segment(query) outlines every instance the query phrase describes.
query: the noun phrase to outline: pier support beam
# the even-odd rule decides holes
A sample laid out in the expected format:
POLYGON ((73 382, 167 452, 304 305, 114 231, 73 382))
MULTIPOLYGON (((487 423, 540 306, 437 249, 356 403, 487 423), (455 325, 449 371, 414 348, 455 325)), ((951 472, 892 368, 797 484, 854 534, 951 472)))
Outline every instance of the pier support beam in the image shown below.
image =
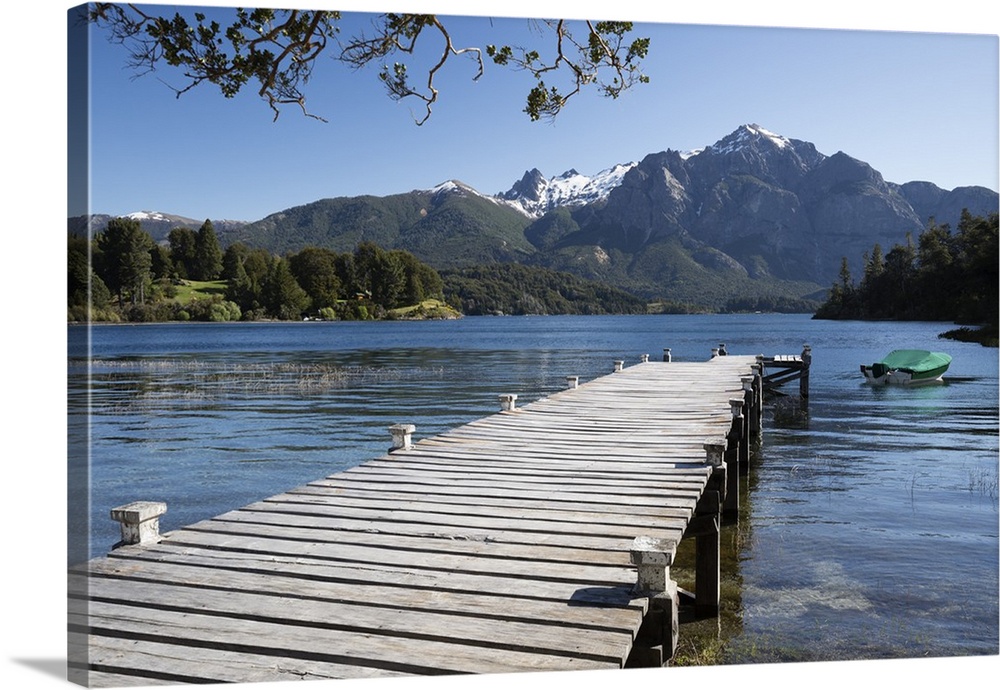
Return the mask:
POLYGON ((808 400, 809 396, 809 373, 811 362, 811 345, 805 344, 800 357, 802 362, 802 369, 799 380, 800 396, 803 400, 808 400))
POLYGON ((762 439, 763 411, 764 367, 764 359, 763 355, 758 355, 756 363, 752 367, 754 374, 754 405, 753 428, 755 439, 755 443, 760 443, 762 439))
POLYGON ((735 398, 730 401, 734 416, 734 428, 739 421, 738 438, 738 443, 739 447, 738 460, 741 470, 744 474, 749 469, 750 455, 750 442, 751 444, 749 417, 751 413, 751 409, 745 398, 735 398))
POLYGON ((713 473, 695 511, 695 516, 689 524, 685 535, 695 537, 695 608, 699 615, 718 615, 721 594, 721 562, 720 523, 722 507, 727 493, 727 468, 725 460, 726 442, 705 443, 706 463, 713 467, 713 473))
POLYGON ((111 510, 111 519, 120 522, 121 540, 111 548, 114 549, 128 545, 156 543, 161 540, 159 532, 159 517, 166 513, 166 504, 162 502, 137 501, 111 510))
POLYGON ((746 436, 749 443, 758 443, 761 430, 761 419, 758 415, 757 394, 755 388, 756 376, 751 376, 741 377, 741 382, 743 387, 745 406, 744 404, 746 436))
POLYGON ((637 596, 649 597, 649 606, 625 665, 629 667, 661 667, 667 665, 676 652, 679 630, 678 584, 670 578, 670 568, 675 558, 677 545, 675 541, 644 536, 638 536, 633 541, 630 554, 632 564, 637 566, 637 582, 633 592, 637 596))
POLYGON ((743 398, 734 398, 729 400, 732 416, 732 425, 730 429, 725 457, 726 471, 726 490, 723 513, 726 518, 737 518, 739 513, 739 479, 742 465, 744 473, 746 464, 745 458, 746 446, 744 439, 743 423, 744 419, 742 414, 743 398))

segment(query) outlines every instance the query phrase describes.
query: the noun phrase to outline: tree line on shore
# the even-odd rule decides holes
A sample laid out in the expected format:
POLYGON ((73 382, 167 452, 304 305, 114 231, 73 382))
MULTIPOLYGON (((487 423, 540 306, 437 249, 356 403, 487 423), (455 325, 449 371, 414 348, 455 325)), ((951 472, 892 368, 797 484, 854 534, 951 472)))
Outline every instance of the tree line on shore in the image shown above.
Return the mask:
POLYGON ((69 321, 151 322, 170 321, 299 320, 305 318, 344 320, 392 318, 395 310, 436 300, 449 306, 419 308, 411 312, 424 318, 457 314, 571 314, 646 313, 645 301, 624 291, 561 272, 512 264, 497 264, 439 272, 406 250, 387 250, 371 242, 360 242, 352 252, 343 253, 313 246, 279 256, 267 250, 234 242, 223 251, 210 219, 197 230, 182 227, 171 230, 163 244, 157 244, 136 219, 114 218, 93 239, 69 234, 69 321), (182 298, 181 291, 190 280, 199 282, 199 296, 182 298))
POLYGON ((387 250, 363 241, 353 253, 340 253, 313 246, 282 256, 234 242, 223 251, 209 219, 196 231, 184 227, 171 230, 165 244, 157 244, 136 219, 115 218, 92 239, 69 235, 69 319, 75 321, 141 321, 300 319, 309 315, 331 319, 381 318, 387 310, 442 297, 443 285, 439 273, 404 250, 387 250), (221 281, 215 294, 186 301, 176 299, 180 285, 187 281, 221 281))
POLYGON ((948 332, 948 336, 996 345, 998 316, 998 256, 998 213, 975 217, 965 209, 954 233, 948 224, 938 225, 933 218, 915 241, 908 235, 905 244, 897 244, 886 253, 878 243, 863 258, 863 275, 857 283, 849 271, 847 257, 843 258, 838 281, 832 285, 828 298, 817 311, 814 318, 823 319, 902 320, 947 321, 978 328, 962 328, 948 332))

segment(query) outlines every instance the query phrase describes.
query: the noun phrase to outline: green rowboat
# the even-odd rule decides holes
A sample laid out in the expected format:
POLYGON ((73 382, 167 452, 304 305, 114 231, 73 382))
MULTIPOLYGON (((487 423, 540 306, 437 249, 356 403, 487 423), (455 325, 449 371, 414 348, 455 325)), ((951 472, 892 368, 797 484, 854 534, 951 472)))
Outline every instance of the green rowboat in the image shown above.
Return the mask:
POLYGON ((861 370, 867 382, 875 385, 890 384, 915 385, 940 381, 941 377, 947 370, 952 360, 951 356, 944 353, 921 350, 904 349, 892 351, 881 360, 870 365, 861 365, 861 370))

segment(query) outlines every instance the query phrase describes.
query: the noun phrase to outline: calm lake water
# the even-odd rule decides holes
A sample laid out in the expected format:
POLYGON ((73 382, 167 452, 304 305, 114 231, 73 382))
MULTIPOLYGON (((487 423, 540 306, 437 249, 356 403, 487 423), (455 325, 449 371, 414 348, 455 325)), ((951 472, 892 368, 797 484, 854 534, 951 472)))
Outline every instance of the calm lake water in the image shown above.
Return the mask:
POLYGON ((725 527, 725 609, 719 622, 695 623, 681 633, 682 644, 711 638, 725 641, 716 663, 998 654, 998 350, 937 339, 942 323, 814 322, 806 315, 713 315, 709 316, 486 317, 440 322, 107 325, 69 328, 69 428, 76 450, 89 449, 89 462, 71 462, 70 481, 79 498, 89 490, 89 510, 70 513, 70 561, 104 555, 119 536, 108 510, 134 500, 161 500, 169 505, 160 527, 168 532, 374 458, 387 450, 391 423, 414 423, 418 439, 496 412, 500 393, 517 393, 521 404, 564 388, 567 374, 586 380, 609 373, 618 358, 634 365, 645 352, 656 360, 669 347, 675 360, 703 360, 723 341, 732 354, 799 354, 805 342, 812 346, 811 394, 806 411, 775 403, 766 410, 764 443, 746 485, 739 523, 725 527), (914 389, 865 387, 857 366, 903 347, 947 351, 955 358, 943 384, 914 389))

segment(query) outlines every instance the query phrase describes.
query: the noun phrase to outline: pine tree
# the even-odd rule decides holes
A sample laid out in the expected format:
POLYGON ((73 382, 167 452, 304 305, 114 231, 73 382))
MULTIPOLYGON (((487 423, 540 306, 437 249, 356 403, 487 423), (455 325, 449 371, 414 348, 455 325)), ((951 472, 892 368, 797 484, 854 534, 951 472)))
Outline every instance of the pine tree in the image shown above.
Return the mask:
POLYGON ((272 260, 270 269, 261 287, 261 300, 264 307, 271 316, 283 320, 299 319, 304 311, 308 309, 310 300, 308 295, 299 285, 292 273, 287 259, 277 257, 272 260))
POLYGON ((144 304, 146 285, 150 282, 152 261, 151 250, 154 244, 149 234, 142 230, 139 221, 125 218, 114 218, 109 221, 104 232, 97 236, 96 241, 103 255, 105 272, 102 278, 107 286, 117 295, 119 306, 123 306, 127 298, 133 304, 144 304))
POLYGON ((208 281, 217 279, 222 269, 222 252, 212 222, 206 219, 197 233, 195 243, 195 274, 193 278, 197 280, 208 281))

